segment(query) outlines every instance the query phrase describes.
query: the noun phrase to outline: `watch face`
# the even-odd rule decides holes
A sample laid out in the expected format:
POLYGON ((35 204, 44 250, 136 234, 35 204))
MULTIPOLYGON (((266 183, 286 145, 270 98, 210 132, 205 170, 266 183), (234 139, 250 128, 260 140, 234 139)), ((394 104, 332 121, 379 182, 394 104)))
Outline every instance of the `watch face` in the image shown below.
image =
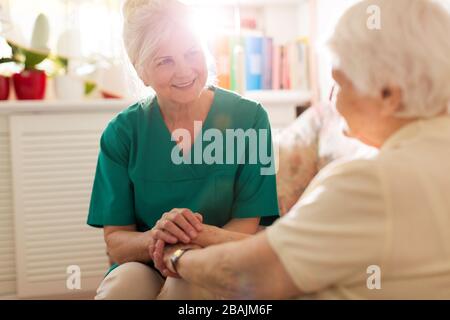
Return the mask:
POLYGON ((182 255, 184 250, 183 249, 179 249, 174 252, 173 256, 178 258, 182 255))

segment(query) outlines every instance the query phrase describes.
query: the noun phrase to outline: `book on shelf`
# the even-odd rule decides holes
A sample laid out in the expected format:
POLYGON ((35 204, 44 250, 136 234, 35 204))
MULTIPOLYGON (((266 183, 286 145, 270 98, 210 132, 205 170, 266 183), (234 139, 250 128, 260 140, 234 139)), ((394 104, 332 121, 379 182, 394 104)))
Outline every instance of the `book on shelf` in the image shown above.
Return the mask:
POLYGON ((293 42, 288 45, 289 65, 290 75, 291 87, 296 90, 309 90, 310 86, 309 75, 309 51, 308 40, 305 38, 301 38, 293 42))
POLYGON ((231 88, 231 81, 230 77, 231 73, 231 44, 229 38, 225 36, 221 36, 215 41, 214 45, 213 54, 215 58, 216 62, 217 76, 218 86, 225 88, 231 88))
POLYGON ((280 45, 271 38, 256 34, 250 34, 241 36, 236 35, 224 36, 219 37, 215 40, 211 50, 216 60, 216 66, 218 85, 224 88, 239 92, 258 90, 302 90, 306 91, 310 89, 309 76, 309 47, 307 38, 300 38, 285 44, 280 45))
POLYGON ((282 47, 278 45, 274 45, 273 49, 272 66, 272 88, 273 90, 277 90, 281 89, 281 53, 282 47))
POLYGON ((273 67, 272 68, 273 60, 273 40, 272 38, 264 37, 263 39, 262 62, 263 65, 262 70, 262 89, 265 90, 271 90, 272 88, 272 79, 273 73, 272 75, 273 67))
POLYGON ((290 69, 289 61, 289 57, 288 46, 282 46, 281 55, 281 90, 287 90, 291 89, 290 80, 290 72, 289 67, 290 69))
POLYGON ((246 81, 245 58, 245 49, 242 37, 238 36, 230 37, 231 47, 231 54, 230 59, 231 63, 230 80, 230 88, 225 88, 234 91, 242 93, 246 91, 246 81))
POLYGON ((262 86, 263 60, 263 37, 255 36, 246 36, 245 39, 245 59, 246 81, 246 90, 261 90, 262 86))

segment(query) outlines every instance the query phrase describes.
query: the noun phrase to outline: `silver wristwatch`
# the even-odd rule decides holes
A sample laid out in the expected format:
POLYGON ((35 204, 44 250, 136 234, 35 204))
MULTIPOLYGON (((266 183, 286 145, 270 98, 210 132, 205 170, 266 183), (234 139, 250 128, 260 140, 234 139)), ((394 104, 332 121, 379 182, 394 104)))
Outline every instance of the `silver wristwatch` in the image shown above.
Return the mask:
POLYGON ((184 253, 192 249, 188 248, 185 248, 187 249, 179 249, 174 252, 170 258, 171 263, 173 268, 175 271, 176 274, 177 272, 176 265, 178 261, 184 253))

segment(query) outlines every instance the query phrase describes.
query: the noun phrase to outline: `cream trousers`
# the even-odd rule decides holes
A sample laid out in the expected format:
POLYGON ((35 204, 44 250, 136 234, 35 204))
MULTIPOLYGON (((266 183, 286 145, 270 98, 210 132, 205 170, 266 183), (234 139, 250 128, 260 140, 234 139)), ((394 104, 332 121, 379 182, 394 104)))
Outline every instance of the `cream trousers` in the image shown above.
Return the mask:
POLYGON ((150 267, 144 264, 136 262, 131 262, 120 265, 110 272, 101 283, 97 290, 96 300, 152 300, 156 299, 161 300, 209 300, 220 299, 219 297, 197 286, 192 285, 182 279, 168 278, 165 280, 160 274, 150 267))

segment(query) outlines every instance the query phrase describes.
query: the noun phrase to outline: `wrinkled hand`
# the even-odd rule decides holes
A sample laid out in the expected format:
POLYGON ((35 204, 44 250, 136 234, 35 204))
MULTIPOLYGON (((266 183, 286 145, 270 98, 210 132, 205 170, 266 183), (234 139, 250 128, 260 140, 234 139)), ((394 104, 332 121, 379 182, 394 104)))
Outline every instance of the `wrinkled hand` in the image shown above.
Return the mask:
POLYGON ((164 213, 160 220, 159 219, 154 228, 169 235, 171 241, 167 241, 167 237, 160 239, 168 243, 173 243, 174 238, 178 242, 189 243, 198 236, 198 232, 202 232, 202 224, 203 220, 202 216, 198 213, 194 213, 188 209, 180 209, 176 208, 168 212, 164 213))
POLYGON ((196 249, 201 247, 191 244, 179 244, 166 246, 163 240, 158 240, 156 243, 154 252, 153 253, 153 259, 155 267, 165 276, 168 277, 180 278, 180 277, 173 268, 173 266, 170 259, 174 252, 179 249, 196 249))

